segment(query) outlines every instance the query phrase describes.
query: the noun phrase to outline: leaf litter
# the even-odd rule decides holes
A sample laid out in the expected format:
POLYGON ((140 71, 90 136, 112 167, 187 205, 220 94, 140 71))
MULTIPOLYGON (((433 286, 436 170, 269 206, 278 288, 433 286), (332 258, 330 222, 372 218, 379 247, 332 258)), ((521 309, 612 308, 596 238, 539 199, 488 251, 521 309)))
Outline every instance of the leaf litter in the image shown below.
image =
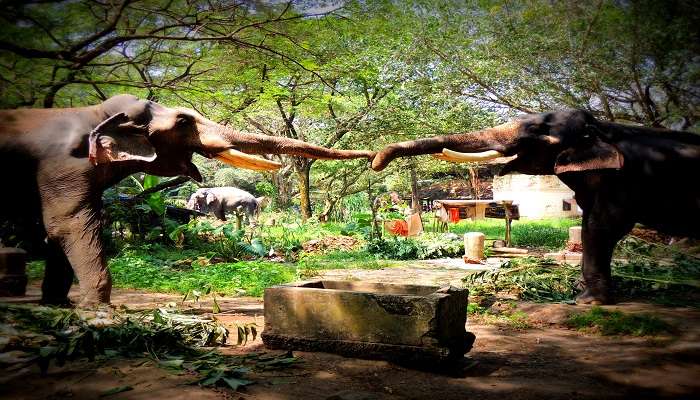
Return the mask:
MULTIPOLYGON (((14 305, 0 304, 0 370, 1 382, 16 378, 36 364, 44 375, 51 365, 62 366, 67 362, 82 359, 93 360, 118 357, 137 358, 147 357, 156 365, 167 370, 186 372, 197 377, 190 383, 205 386, 230 387, 233 391, 255 382, 248 376, 250 372, 288 368, 301 361, 289 353, 278 354, 252 353, 241 355, 224 355, 216 348, 226 344, 230 331, 213 317, 186 314, 175 308, 159 308, 141 311, 133 311, 126 309, 77 310, 31 305, 14 305)), ((254 341, 258 332, 254 323, 237 325, 237 344, 245 344, 251 337, 254 341)), ((128 385, 103 391, 101 398, 128 390, 128 385)), ((139 366, 148 361, 140 361, 139 366)))

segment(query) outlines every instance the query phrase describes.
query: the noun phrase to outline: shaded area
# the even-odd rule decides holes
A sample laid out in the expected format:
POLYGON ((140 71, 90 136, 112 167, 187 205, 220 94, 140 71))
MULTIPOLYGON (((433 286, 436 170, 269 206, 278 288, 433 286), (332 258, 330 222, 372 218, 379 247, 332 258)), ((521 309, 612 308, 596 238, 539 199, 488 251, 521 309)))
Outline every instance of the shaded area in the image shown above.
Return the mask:
MULTIPOLYGON (((624 337, 606 337, 564 329, 560 325, 572 311, 584 312, 588 307, 553 304, 518 303, 518 309, 527 313, 534 327, 526 330, 516 330, 503 326, 469 323, 468 329, 476 334, 477 340, 467 359, 466 377, 453 377, 404 368, 387 362, 355 359, 324 353, 293 352, 305 362, 287 370, 255 373, 253 377, 258 383, 245 388, 243 393, 232 397, 248 399, 326 399, 338 393, 353 392, 380 399, 543 399, 658 398, 691 398, 700 391, 700 311, 692 308, 664 307, 641 303, 625 303, 609 308, 631 313, 638 312, 652 313, 676 327, 677 334, 652 338, 624 337)), ((2 387, 0 397, 24 399, 64 398, 71 394, 75 398, 95 398, 96 393, 119 386, 131 385, 133 390, 109 397, 114 399, 141 398, 227 398, 233 395, 228 389, 206 390, 193 386, 183 386, 189 377, 172 374, 149 364, 138 365, 139 360, 114 360, 105 364, 73 363, 61 369, 52 369, 47 377, 42 378, 36 373, 2 387), (26 382, 32 382, 31 393, 26 382)), ((223 313, 217 316, 222 322, 239 323, 254 322, 263 327, 262 305, 259 299, 245 298, 219 298, 223 313)), ((126 304, 131 308, 156 306, 182 297, 116 289, 114 294, 115 304, 126 304)), ((224 348, 223 353, 237 354, 266 351, 259 338, 245 346, 224 348)), ((209 306, 205 303, 201 307, 204 312, 209 306)), ((187 302, 193 309, 200 306, 187 302)))

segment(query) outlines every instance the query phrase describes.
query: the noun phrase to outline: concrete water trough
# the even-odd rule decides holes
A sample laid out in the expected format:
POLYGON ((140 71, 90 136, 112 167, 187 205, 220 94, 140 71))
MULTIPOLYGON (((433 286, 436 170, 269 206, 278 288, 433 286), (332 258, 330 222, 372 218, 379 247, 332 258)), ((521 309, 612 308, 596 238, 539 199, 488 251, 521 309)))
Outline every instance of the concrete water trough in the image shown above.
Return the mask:
POLYGON ((423 365, 432 364, 448 364, 462 360, 465 353, 471 349, 475 336, 465 330, 469 290, 450 287, 387 284, 350 281, 312 281, 272 287, 265 290, 264 301, 265 327, 261 336, 267 348, 308 351, 322 351, 360 358, 383 359, 403 364, 423 365))

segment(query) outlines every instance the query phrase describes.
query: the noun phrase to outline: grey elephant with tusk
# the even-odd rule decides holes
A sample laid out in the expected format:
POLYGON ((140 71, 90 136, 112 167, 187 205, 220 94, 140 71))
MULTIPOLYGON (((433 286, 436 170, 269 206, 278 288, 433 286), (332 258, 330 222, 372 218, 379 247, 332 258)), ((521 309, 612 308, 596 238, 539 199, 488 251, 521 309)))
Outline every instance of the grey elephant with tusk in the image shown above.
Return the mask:
POLYGON ((296 140, 241 132, 213 122, 191 109, 168 107, 128 95, 118 95, 94 106, 58 109, 21 109, 0 111, 0 175, 6 185, 23 194, 19 200, 5 195, 0 200, 0 218, 37 226, 36 235, 48 242, 46 267, 42 290, 43 303, 64 304, 75 275, 79 279, 82 305, 110 301, 111 278, 106 265, 101 230, 102 191, 133 173, 142 172, 162 176, 186 175, 201 182, 202 177, 190 158, 196 153, 239 167, 260 170, 275 170, 280 164, 250 154, 288 154, 311 158, 332 159, 372 158, 374 153, 366 151, 333 150, 296 140))
POLYGON ((398 143, 389 145, 375 156, 372 162, 372 169, 383 170, 394 158, 432 153, 439 159, 455 162, 483 161, 504 156, 515 157, 504 166, 501 174, 516 172, 536 175, 555 174, 574 191, 578 203, 583 211, 583 260, 582 267, 585 289, 577 298, 578 303, 608 304, 613 302, 611 271, 610 263, 615 245, 637 222, 672 235, 700 237, 700 186, 690 180, 700 169, 700 135, 694 133, 651 128, 600 121, 587 111, 573 110, 529 115, 509 123, 475 132, 442 136, 398 143))
POLYGON ((187 208, 204 213, 211 213, 221 220, 226 222, 226 213, 239 213, 246 216, 249 221, 257 216, 260 211, 264 208, 268 201, 266 197, 256 197, 247 191, 234 187, 214 187, 210 188, 201 188, 191 195, 187 204, 187 208))

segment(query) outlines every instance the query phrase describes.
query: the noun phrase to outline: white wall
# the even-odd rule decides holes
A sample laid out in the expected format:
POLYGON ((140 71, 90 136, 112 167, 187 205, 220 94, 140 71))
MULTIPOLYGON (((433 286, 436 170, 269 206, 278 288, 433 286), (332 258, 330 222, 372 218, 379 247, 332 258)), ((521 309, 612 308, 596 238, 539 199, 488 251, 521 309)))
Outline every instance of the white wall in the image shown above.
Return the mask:
POLYGON ((521 217, 535 219, 553 217, 566 217, 581 215, 575 203, 570 211, 563 211, 563 200, 572 200, 575 194, 554 175, 538 176, 532 175, 510 174, 508 175, 495 177, 493 183, 493 194, 494 200, 514 200, 518 204, 521 217))

